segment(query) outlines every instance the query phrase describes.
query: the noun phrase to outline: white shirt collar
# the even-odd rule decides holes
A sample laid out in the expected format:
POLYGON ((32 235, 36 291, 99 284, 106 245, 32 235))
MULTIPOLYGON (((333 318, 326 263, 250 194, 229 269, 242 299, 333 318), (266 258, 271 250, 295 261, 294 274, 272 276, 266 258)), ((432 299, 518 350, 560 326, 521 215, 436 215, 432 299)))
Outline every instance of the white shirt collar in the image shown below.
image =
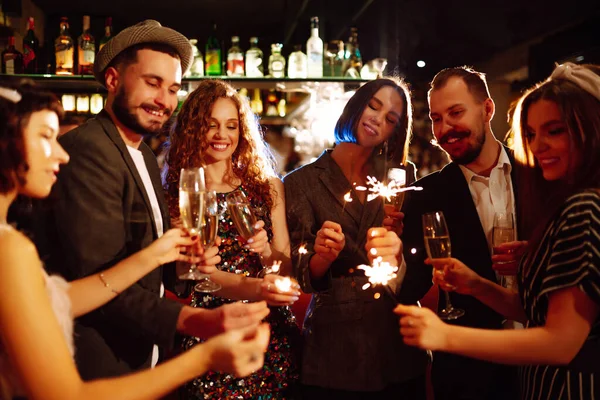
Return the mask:
MULTIPOLYGON (((496 165, 493 169, 499 169, 508 172, 509 175, 512 170, 512 166, 510 160, 506 151, 503 145, 499 142, 500 147, 501 151, 496 165)), ((473 178, 487 179, 488 178, 477 174, 465 166, 459 165, 468 183, 472 183, 471 182, 473 178)))

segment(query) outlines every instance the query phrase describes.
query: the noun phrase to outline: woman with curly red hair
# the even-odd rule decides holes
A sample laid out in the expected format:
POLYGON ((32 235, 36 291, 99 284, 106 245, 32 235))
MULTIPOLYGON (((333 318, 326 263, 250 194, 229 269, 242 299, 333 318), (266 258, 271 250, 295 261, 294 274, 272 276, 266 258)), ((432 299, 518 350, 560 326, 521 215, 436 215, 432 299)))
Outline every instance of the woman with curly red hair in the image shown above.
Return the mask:
MULTIPOLYGON (((289 305, 298 299, 300 289, 295 282, 289 292, 279 292, 274 284, 277 276, 269 275, 262 279, 254 278, 263 267, 280 260, 282 274, 289 275, 291 269, 289 237, 286 222, 283 184, 274 171, 272 158, 261 136, 257 122, 247 102, 228 84, 219 80, 207 80, 200 83, 183 104, 172 132, 164 173, 164 182, 172 218, 179 218, 179 180, 181 168, 204 167, 207 190, 216 191, 219 205, 219 229, 221 262, 218 266, 219 270, 211 275, 211 279, 223 287, 217 292, 212 294, 195 292, 192 298, 191 306, 212 308, 237 300, 266 300, 273 307, 268 320, 272 329, 271 341, 265 360, 265 368, 245 379, 237 379, 231 375, 212 373, 188 385, 183 391, 183 398, 219 399, 224 398, 295 398, 298 375, 297 346, 300 334, 289 305), (240 191, 248 198, 252 211, 258 221, 254 227, 254 236, 245 241, 238 231, 226 206, 226 195, 240 191)), ((201 339, 188 337, 183 340, 183 348, 189 348, 201 339)))

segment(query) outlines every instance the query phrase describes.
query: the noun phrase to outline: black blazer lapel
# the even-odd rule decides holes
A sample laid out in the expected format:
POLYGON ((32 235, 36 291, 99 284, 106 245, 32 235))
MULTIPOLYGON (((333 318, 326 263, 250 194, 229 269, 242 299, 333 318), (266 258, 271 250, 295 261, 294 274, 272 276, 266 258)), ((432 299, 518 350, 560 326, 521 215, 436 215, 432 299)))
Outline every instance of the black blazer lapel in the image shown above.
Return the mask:
POLYGON ((323 170, 319 175, 319 179, 330 193, 337 203, 341 205, 344 213, 346 213, 352 217, 358 225, 361 221, 362 217, 362 206, 359 201, 356 194, 339 168, 331 158, 330 154, 328 157, 322 157, 315 166, 323 170), (344 196, 352 189, 351 196, 353 201, 345 201, 344 196))
POLYGON ((490 257, 487 239, 474 203, 471 194, 468 184, 459 166, 455 163, 451 163, 440 172, 440 180, 444 187, 442 193, 447 196, 446 201, 442 202, 444 215, 449 226, 451 239, 455 237, 460 239, 452 241, 452 255, 460 258, 461 252, 470 249, 481 249, 490 257), (455 246, 455 242, 460 243, 468 244, 465 249, 455 246), (454 252, 455 248, 458 252, 454 252))
POLYGON ((140 175, 125 143, 119 133, 114 123, 106 111, 102 110, 96 118, 100 122, 108 136, 119 150, 135 182, 139 192, 143 199, 148 211, 148 214, 151 218, 154 237, 157 238, 158 234, 156 230, 156 223, 149 198, 147 194, 146 189, 140 175))

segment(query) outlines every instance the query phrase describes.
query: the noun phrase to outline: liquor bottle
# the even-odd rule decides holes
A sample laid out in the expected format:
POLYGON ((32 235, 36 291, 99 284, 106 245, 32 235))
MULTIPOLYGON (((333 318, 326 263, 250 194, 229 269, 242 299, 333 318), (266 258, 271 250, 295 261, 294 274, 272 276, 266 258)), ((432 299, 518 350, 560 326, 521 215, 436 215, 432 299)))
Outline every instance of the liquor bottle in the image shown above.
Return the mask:
POLYGON ((244 55, 241 50, 239 46, 239 36, 233 36, 231 40, 232 40, 232 45, 227 54, 227 76, 244 76, 244 55))
POLYGON ((255 88, 253 92, 253 97, 251 101, 250 100, 250 105, 253 112, 255 114, 259 116, 263 113, 263 105, 260 92, 260 89, 256 88, 255 88))
POLYGON ((251 47, 246 51, 246 61, 245 59, 246 75, 248 77, 264 77, 263 53, 258 46, 258 37, 251 37, 250 40, 251 47))
POLYGON ((285 58, 281 55, 282 45, 281 43, 275 43, 271 45, 271 54, 269 58, 269 73, 271 77, 276 78, 285 78, 285 58))
POLYGON ((21 53, 15 48, 15 36, 10 36, 8 41, 8 45, 6 49, 1 53, 2 61, 2 73, 11 75, 23 73, 23 57, 21 53))
POLYGON ((308 65, 307 69, 309 78, 319 78, 323 77, 323 42, 319 35, 319 22, 318 17, 311 17, 311 36, 307 42, 307 47, 308 65))
POLYGON ((38 59, 40 58, 39 47, 39 41, 35 34, 34 29, 34 18, 29 16, 28 23, 28 30, 23 40, 23 64, 24 72, 30 74, 35 74, 39 72, 38 67, 38 59))
POLYGON ((83 16, 83 31, 78 40, 78 75, 93 75, 93 66, 95 58, 95 40, 90 31, 90 17, 86 15, 87 16, 83 16))
POLYGON ((345 58, 343 70, 343 75, 348 77, 359 78, 361 69, 363 65, 361 53, 359 47, 357 27, 351 27, 351 35, 346 45, 345 58))
POLYGON ((187 77, 200 77, 204 76, 204 59, 202 53, 198 50, 197 45, 197 39, 190 39, 190 44, 192 45, 193 55, 193 60, 192 64, 190 68, 185 75, 187 77))
POLYGON ((100 39, 99 44, 99 50, 101 50, 106 43, 112 38, 112 17, 107 17, 105 21, 105 35, 100 39))
POLYGON ((218 76, 222 75, 221 52, 221 47, 218 39, 217 38, 217 25, 215 22, 213 25, 213 30, 207 41, 205 48, 205 71, 207 76, 218 76))
POLYGON ((69 26, 67 17, 62 17, 60 24, 60 35, 56 38, 55 43, 56 71, 56 75, 73 75, 74 53, 74 43, 69 33, 69 26))
POLYGON ((308 60, 306 55, 301 50, 301 45, 294 45, 294 52, 291 53, 288 60, 288 74, 287 74, 289 78, 307 78, 308 74, 307 67, 308 60))

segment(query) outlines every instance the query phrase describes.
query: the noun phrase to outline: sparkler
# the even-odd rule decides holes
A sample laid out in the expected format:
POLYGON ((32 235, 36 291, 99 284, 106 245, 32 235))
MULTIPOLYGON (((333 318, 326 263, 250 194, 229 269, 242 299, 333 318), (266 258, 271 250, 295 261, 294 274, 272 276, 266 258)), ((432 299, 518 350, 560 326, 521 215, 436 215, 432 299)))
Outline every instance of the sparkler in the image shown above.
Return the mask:
POLYGON ((362 286, 362 289, 365 290, 372 286, 380 285, 385 289, 396 304, 399 304, 391 289, 388 285, 389 281, 397 277, 398 267, 392 265, 387 262, 382 261, 382 257, 376 257, 374 260, 372 265, 360 265, 356 268, 363 270, 369 282, 362 286))
POLYGON ((288 277, 285 277, 281 278, 277 278, 274 282, 275 286, 279 292, 289 292, 292 286, 292 282, 290 278, 288 277))
POLYGON ((387 184, 380 182, 375 178, 371 176, 367 176, 367 182, 368 188, 363 186, 357 186, 355 189, 359 191, 367 191, 371 192, 367 195, 367 201, 371 201, 378 197, 386 198, 389 203, 392 197, 394 197, 400 193, 411 190, 418 191, 422 190, 422 187, 411 186, 407 187, 403 187, 395 180, 390 180, 387 184))

